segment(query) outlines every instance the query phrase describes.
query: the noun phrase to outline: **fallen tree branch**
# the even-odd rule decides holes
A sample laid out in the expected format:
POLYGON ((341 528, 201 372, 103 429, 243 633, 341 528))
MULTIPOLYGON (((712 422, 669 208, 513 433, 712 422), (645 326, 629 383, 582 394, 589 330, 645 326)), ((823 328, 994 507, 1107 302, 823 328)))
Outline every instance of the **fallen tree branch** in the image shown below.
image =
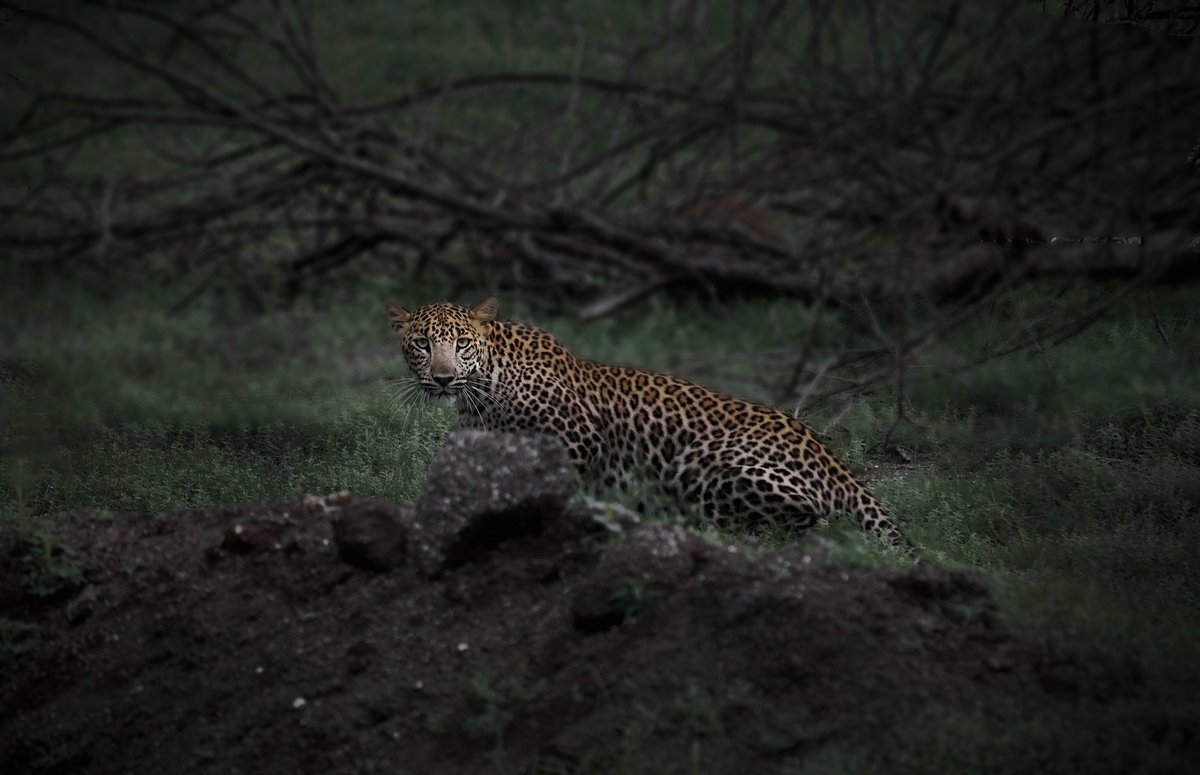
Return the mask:
MULTIPOLYGON (((1193 240, 1200 223, 1200 178, 1189 165, 1196 141, 1187 109, 1200 106, 1200 89, 1176 43, 1136 30, 1088 30, 1051 20, 1030 36, 1007 5, 981 24, 954 2, 925 28, 874 12, 863 56, 836 53, 819 35, 839 14, 827 3, 750 2, 737 6, 733 35, 711 40, 689 3, 672 10, 645 41, 631 41, 612 68, 587 64, 580 48, 564 71, 461 73, 412 86, 392 98, 354 105, 322 71, 305 5, 279 0, 270 20, 232 0, 208 1, 181 7, 117 1, 90 8, 88 13, 4 5, 24 24, 70 34, 131 76, 118 95, 58 85, 30 89, 28 106, 1 136, 0 164, 45 172, 38 184, 0 200, 0 234, 8 260, 55 265, 137 262, 143 256, 178 256, 182 273, 196 266, 196 245, 220 245, 231 263, 262 265, 252 282, 275 275, 289 298, 328 273, 350 271, 378 256, 531 289, 590 320, 624 311, 657 292, 783 296, 825 307, 943 305, 942 321, 965 321, 998 292, 1026 282, 1080 279, 1156 282, 1200 280, 1193 240), (72 159, 101 138, 126 141, 138 137, 147 162, 97 178, 72 172, 72 159), (486 128, 459 119, 464 105, 499 117, 486 128), (247 63, 270 58, 284 75, 268 80, 247 63), (1102 242, 1117 234, 1139 236, 1144 247, 1102 242), (120 30, 136 21, 137 36, 120 30)), ((781 386, 789 398, 823 390, 811 384, 853 373, 837 390, 874 384, 863 363, 886 357, 885 379, 946 331, 938 328, 877 347, 848 347, 825 368, 812 368, 814 327, 781 386)), ((857 341, 880 339, 869 319, 850 320, 857 341)))

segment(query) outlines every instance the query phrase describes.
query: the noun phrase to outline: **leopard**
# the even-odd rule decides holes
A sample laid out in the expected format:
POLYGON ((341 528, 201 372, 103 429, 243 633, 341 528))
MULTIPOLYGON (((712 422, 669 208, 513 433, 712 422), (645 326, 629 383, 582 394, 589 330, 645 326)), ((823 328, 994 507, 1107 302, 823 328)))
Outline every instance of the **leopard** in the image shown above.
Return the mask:
POLYGON ((491 296, 471 307, 445 302, 426 304, 410 311, 389 300, 386 305, 389 324, 420 392, 428 401, 457 409, 459 426, 469 429, 545 433, 559 438, 586 485, 618 491, 649 482, 670 501, 694 510, 717 528, 763 524, 799 531, 827 522, 837 514, 849 514, 863 531, 912 556, 913 548, 893 516, 801 420, 770 406, 732 397, 676 376, 579 359, 554 335, 532 324, 497 319, 499 301, 491 296))

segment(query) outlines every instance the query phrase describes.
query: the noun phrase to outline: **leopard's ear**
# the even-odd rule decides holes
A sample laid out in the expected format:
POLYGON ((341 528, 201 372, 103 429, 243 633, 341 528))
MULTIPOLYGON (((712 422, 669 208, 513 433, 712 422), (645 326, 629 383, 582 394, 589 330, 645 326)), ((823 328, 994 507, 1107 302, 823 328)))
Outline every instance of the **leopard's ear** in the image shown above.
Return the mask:
POLYGON ((493 297, 488 297, 470 309, 470 315, 471 319, 480 323, 489 323, 493 322, 498 311, 499 302, 493 297))
POLYGON ((390 301, 386 303, 386 309, 393 332, 399 334, 412 318, 412 313, 390 301))

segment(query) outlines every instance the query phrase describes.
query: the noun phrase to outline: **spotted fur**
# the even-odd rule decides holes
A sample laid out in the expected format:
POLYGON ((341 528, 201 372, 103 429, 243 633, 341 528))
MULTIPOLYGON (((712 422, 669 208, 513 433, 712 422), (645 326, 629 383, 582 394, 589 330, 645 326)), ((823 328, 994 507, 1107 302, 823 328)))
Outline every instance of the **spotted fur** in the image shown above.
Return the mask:
POLYGON ((551 433, 559 437, 587 481, 608 487, 623 487, 637 481, 659 482, 664 493, 684 504, 695 504, 718 525, 765 521, 807 528, 822 518, 845 512, 855 517, 862 529, 901 547, 908 544, 887 511, 800 421, 767 406, 732 398, 677 377, 579 360, 552 334, 529 324, 495 320, 499 302, 490 297, 471 309, 448 303, 428 304, 411 313, 389 301, 387 312, 408 364, 428 397, 457 406, 464 426, 492 430, 526 430, 551 433))

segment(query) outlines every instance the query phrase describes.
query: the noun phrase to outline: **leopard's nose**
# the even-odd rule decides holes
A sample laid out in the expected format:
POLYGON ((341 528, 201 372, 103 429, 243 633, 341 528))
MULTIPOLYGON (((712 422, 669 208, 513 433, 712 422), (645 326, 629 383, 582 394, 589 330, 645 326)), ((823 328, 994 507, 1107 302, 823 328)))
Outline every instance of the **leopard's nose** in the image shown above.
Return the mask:
POLYGON ((433 381, 443 388, 448 386, 453 381, 453 375, 432 375, 433 381))

